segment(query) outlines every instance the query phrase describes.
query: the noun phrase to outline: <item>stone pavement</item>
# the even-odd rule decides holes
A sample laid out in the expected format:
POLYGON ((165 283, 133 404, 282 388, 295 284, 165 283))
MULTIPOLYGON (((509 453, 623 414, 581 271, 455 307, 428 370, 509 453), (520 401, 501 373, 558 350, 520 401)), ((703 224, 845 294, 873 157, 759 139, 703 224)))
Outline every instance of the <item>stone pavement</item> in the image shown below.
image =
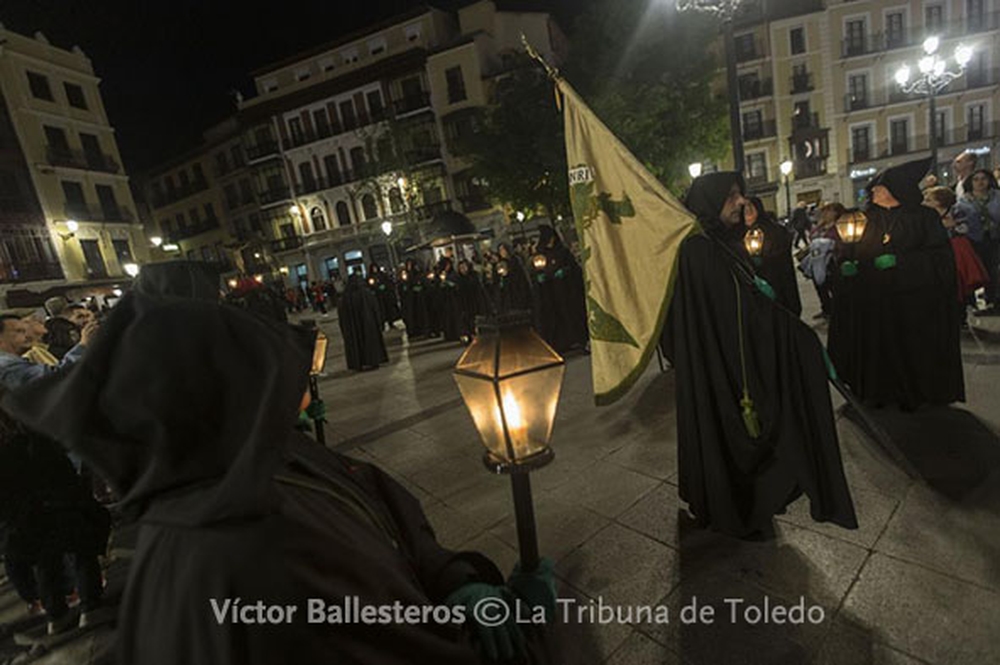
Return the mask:
MULTIPOLYGON (((590 665, 814 663, 818 665, 991 663, 1000 660, 1000 413, 996 387, 1000 379, 999 321, 983 319, 975 336, 964 336, 967 404, 905 415, 888 409, 874 414, 880 425, 893 436, 912 478, 847 417, 837 418, 844 462, 861 526, 855 532, 811 522, 805 498, 777 519, 777 537, 769 542, 743 542, 693 527, 678 497, 673 375, 652 365, 629 396, 611 407, 593 407, 587 356, 570 356, 552 442, 556 461, 532 475, 541 552, 555 560, 561 595, 574 620, 555 626, 561 664, 590 665), (606 606, 662 605, 669 609, 669 625, 633 615, 626 623, 579 622, 577 611, 598 615, 598 598, 606 606), (800 603, 824 614, 818 624, 778 624, 742 614, 746 606, 793 606, 800 603), (714 623, 680 623, 681 608, 693 604, 715 607, 714 623), (739 601, 740 615, 731 622, 730 609, 739 601)), ((449 372, 462 348, 434 340, 408 344, 400 331, 386 334, 391 364, 374 372, 347 373, 334 315, 317 318, 331 339, 327 376, 319 384, 328 409, 327 445, 387 469, 421 500, 441 541, 449 547, 482 550, 508 572, 517 560, 517 540, 508 480, 488 474, 481 463, 482 446, 449 372)), ((61 659, 59 652, 35 663, 96 663, 102 637, 61 659)), ((6 585, 0 597, 0 621, 10 621, 19 607, 6 585)), ((817 308, 814 290, 802 284, 808 322, 817 308)))

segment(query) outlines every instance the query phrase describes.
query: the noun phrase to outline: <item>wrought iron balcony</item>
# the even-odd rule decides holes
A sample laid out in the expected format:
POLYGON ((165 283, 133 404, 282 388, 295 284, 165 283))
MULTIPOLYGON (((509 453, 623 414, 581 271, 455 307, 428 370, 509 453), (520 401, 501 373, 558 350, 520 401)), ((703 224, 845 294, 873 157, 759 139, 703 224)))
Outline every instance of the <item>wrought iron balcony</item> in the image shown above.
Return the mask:
POLYGON ((279 145, 276 140, 271 139, 251 145, 246 147, 247 158, 250 160, 255 160, 277 155, 279 150, 279 145))
POLYGON ((288 200, 291 196, 291 189, 287 185, 283 185, 270 188, 259 193, 259 200, 262 205, 265 205, 283 200, 288 200))
POLYGON ((303 246, 303 238, 300 236, 292 236, 269 241, 269 247, 271 252, 276 253, 295 250, 303 246))
POLYGON ((810 72, 805 74, 793 75, 790 80, 791 93, 794 94, 804 93, 814 91, 813 76, 810 72))
POLYGON ((400 99, 393 100, 393 105, 396 115, 402 115, 430 107, 430 96, 428 92, 423 92, 416 94, 411 94, 400 99))
POLYGON ((739 83, 740 101, 748 101, 768 97, 773 95, 773 79, 758 79, 756 80, 745 80, 739 83))
POLYGON ((99 206, 92 206, 70 202, 65 202, 64 212, 67 218, 79 221, 88 221, 122 223, 133 223, 134 219, 133 213, 129 209, 118 206, 106 208, 99 206))
POLYGON ((167 235, 170 242, 176 242, 194 237, 220 228, 220 223, 217 217, 213 217, 204 219, 193 225, 189 225, 172 231, 167 235))
POLYGON ((776 120, 767 120, 755 125, 744 125, 743 136, 745 141, 759 140, 767 138, 771 138, 777 136, 776 120))
POLYGON ((49 145, 46 150, 47 160, 49 165, 110 173, 118 173, 121 169, 120 165, 109 155, 105 153, 77 150, 49 145))

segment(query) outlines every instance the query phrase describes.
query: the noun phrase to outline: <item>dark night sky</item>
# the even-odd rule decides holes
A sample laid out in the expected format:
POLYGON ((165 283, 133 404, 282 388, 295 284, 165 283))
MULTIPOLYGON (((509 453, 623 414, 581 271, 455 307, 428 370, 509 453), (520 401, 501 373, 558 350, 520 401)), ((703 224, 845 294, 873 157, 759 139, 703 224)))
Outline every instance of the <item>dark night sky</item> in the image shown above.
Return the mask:
MULTIPOLYGON (((68 49, 77 43, 85 51, 102 81, 101 90, 127 168, 133 174, 198 143, 201 132, 236 109, 228 91, 239 88, 248 96, 252 88, 251 70, 348 33, 423 3, 450 10, 469 4, 474 0, 434 0, 424 3, 407 0, 313 0, 253 2, 226 0, 61 0, 10 0, 0 3, 0 20, 8 29, 29 36, 40 29, 53 45, 68 49)), ((501 3, 523 10, 555 11, 564 29, 582 0, 537 0, 501 3)))

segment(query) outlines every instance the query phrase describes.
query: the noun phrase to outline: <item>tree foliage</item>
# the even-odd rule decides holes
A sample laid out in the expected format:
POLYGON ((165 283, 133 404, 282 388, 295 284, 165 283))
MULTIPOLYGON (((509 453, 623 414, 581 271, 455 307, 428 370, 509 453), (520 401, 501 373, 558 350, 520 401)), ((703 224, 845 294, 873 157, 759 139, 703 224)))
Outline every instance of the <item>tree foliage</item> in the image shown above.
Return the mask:
MULTIPOLYGON (((727 152, 729 140, 726 99, 711 88, 719 65, 708 47, 717 35, 717 27, 702 17, 677 14, 672 5, 651 0, 597 0, 577 18, 570 32, 571 53, 563 68, 563 74, 597 114, 659 180, 676 191, 686 182, 688 164, 695 161, 718 160, 727 152)), ((567 170, 562 119, 555 105, 553 87, 541 67, 523 55, 517 58, 519 67, 495 86, 495 105, 487 111, 479 132, 466 145, 477 175, 485 180, 495 200, 526 210, 541 208, 551 217, 568 212, 567 170)))

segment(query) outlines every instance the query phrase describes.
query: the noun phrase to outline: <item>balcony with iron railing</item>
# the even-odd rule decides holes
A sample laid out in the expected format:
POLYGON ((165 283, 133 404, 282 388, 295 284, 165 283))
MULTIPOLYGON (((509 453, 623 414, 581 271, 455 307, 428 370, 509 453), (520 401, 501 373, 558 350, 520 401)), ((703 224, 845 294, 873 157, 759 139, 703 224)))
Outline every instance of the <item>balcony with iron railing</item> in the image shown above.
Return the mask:
POLYGON ((6 246, 2 251, 3 255, 0 259, 0 283, 13 283, 52 280, 60 280, 64 278, 64 274, 58 261, 25 261, 11 260, 6 246))
POLYGON ((195 194, 205 191, 209 188, 208 182, 203 177, 189 182, 184 185, 178 186, 165 192, 154 192, 151 198, 151 203, 154 208, 158 208, 175 203, 195 194))
POLYGON ((767 50, 760 39, 755 36, 751 41, 737 39, 735 45, 735 56, 736 62, 740 64, 762 59, 767 57, 767 50))
POLYGON ((792 116, 791 121, 794 134, 803 130, 820 129, 821 128, 818 111, 810 113, 800 113, 792 116))
POLYGON ((750 125, 744 124, 743 131, 743 135, 744 141, 749 141, 760 140, 770 138, 777 136, 777 128, 776 121, 772 119, 763 121, 755 125, 750 125))
POLYGON ((767 79, 744 80, 739 83, 740 101, 749 101, 769 97, 773 95, 773 80, 769 78, 767 79))
POLYGON ((285 184, 280 186, 274 186, 260 192, 258 198, 261 205, 266 205, 285 200, 290 200, 291 196, 291 188, 285 184))
POLYGON ((71 202, 65 202, 64 212, 67 218, 77 221, 92 222, 132 223, 135 219, 131 210, 118 206, 105 208, 101 206, 93 206, 71 202))
POLYGON ((827 157, 819 157, 800 160, 793 161, 795 179, 800 179, 823 176, 827 174, 827 157))
POLYGON ((120 173, 121 167, 109 154, 97 152, 72 149, 49 145, 45 151, 49 165, 110 173, 120 173))
POLYGON ((408 114, 430 107, 430 95, 427 91, 415 94, 411 94, 400 99, 393 100, 392 105, 397 116, 408 114))
POLYGON ((273 139, 268 139, 270 140, 257 142, 251 145, 246 145, 246 152, 248 160, 252 161, 279 155, 279 143, 273 139))
POLYGON ((276 253, 291 251, 301 248, 304 243, 303 237, 298 235, 276 239, 268 242, 269 248, 271 252, 276 253))
POLYGON ((806 74, 793 75, 790 79, 790 89, 792 94, 798 94, 814 91, 813 74, 811 73, 804 73, 806 74))
POLYGON ((425 163, 441 159, 441 144, 431 144, 429 145, 415 146, 405 151, 404 155, 407 162, 410 166, 415 166, 425 163))
POLYGON ((194 237, 220 228, 220 223, 218 217, 211 217, 199 220, 197 223, 185 226, 171 231, 167 234, 170 242, 176 242, 194 237))
POLYGON ((923 25, 902 30, 867 34, 853 39, 847 38, 842 40, 842 58, 855 57, 897 49, 916 47, 922 44, 928 36, 938 36, 943 40, 958 39, 972 34, 1000 30, 1000 10, 976 15, 966 16, 958 20, 946 22, 939 25, 923 25))
POLYGON ((770 179, 767 172, 763 173, 748 173, 745 179, 747 187, 749 193, 756 193, 772 191, 778 189, 778 181, 770 179))
POLYGON ((873 95, 866 92, 863 94, 853 94, 849 93, 844 96, 844 111, 847 113, 873 108, 877 106, 873 95))
POLYGON ((482 210, 490 209, 492 205, 485 193, 481 191, 472 191, 464 195, 458 196, 459 200, 462 205, 464 212, 474 212, 482 210))

